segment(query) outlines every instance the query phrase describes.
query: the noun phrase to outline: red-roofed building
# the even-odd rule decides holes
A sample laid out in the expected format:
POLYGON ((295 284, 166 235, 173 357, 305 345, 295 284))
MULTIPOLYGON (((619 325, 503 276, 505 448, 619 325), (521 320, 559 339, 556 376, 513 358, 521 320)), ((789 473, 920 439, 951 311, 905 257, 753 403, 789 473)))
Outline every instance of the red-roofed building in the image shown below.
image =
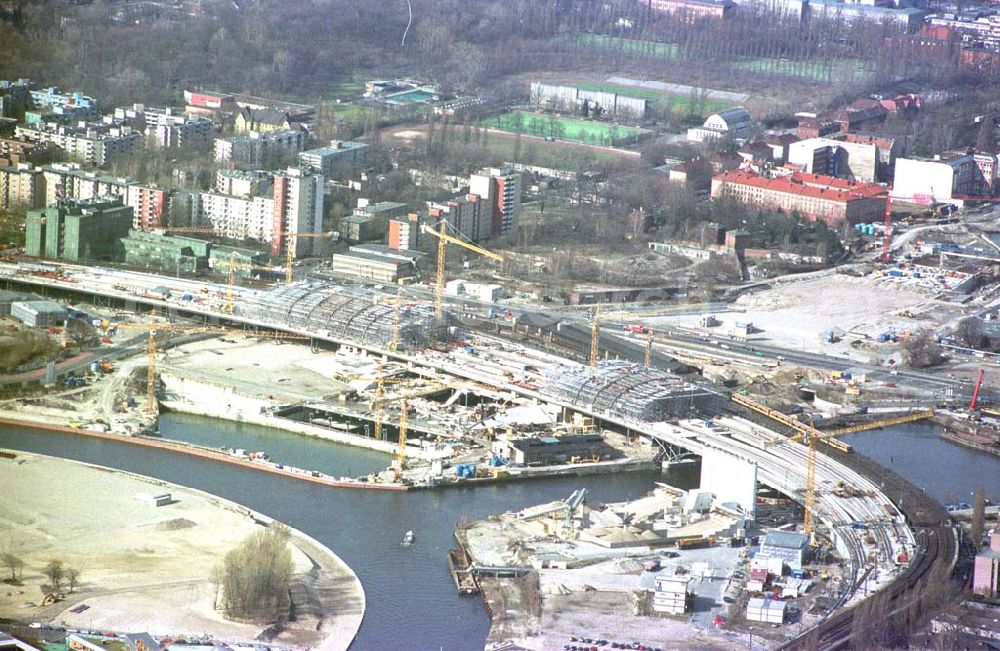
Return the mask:
POLYGON ((835 228, 847 223, 851 224, 879 220, 884 216, 887 198, 887 189, 875 184, 861 183, 828 176, 798 172, 775 178, 768 178, 746 170, 735 170, 713 177, 711 197, 728 197, 750 205, 789 212, 796 211, 809 221, 822 220, 828 225, 835 228))

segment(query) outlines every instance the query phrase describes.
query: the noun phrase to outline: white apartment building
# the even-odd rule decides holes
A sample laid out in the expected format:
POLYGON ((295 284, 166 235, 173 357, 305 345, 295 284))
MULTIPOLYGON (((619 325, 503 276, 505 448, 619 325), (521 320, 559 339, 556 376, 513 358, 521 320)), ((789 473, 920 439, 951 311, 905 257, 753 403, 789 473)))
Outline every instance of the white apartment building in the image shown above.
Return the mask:
POLYGON ((76 125, 61 125, 53 123, 18 125, 15 130, 15 136, 34 142, 47 142, 63 149, 70 160, 90 165, 104 166, 110 162, 126 157, 142 139, 142 134, 128 126, 87 123, 76 125))
POLYGON ((210 149, 214 135, 214 122, 204 117, 187 115, 168 107, 163 109, 147 107, 142 104, 134 104, 130 107, 116 108, 112 116, 105 118, 106 123, 126 125, 145 133, 147 141, 151 146, 161 149, 210 149))
POLYGON ((19 211, 45 207, 45 181, 42 171, 29 164, 20 164, 15 167, 0 167, 0 210, 7 211, 19 211))
POLYGON ((948 154, 930 159, 900 158, 896 161, 892 197, 922 203, 933 202, 952 202, 955 197, 974 194, 978 187, 978 180, 981 175, 980 169, 974 156, 970 154, 948 154))
POLYGON ((298 129, 261 132, 256 131, 241 135, 224 138, 216 138, 214 142, 214 155, 216 162, 256 166, 262 165, 273 155, 287 154, 292 157, 302 151, 305 143, 305 133, 298 129))
MULTIPOLYGON (((284 253, 287 246, 291 246, 293 257, 310 256, 315 249, 315 237, 288 237, 289 233, 321 233, 323 213, 323 176, 298 168, 289 168, 283 172, 272 174, 269 184, 263 184, 257 179, 260 194, 240 196, 218 192, 199 192, 193 211, 194 223, 209 224, 218 235, 233 239, 251 239, 270 244, 272 256, 284 253)), ((233 191, 242 187, 238 183, 227 186, 233 191)))

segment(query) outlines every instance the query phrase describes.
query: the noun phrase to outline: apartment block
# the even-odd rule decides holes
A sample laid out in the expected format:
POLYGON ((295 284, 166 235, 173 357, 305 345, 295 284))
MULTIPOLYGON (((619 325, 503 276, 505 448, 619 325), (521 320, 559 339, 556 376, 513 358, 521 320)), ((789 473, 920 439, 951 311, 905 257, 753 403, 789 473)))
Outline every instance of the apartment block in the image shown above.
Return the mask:
POLYGON ((33 125, 19 125, 15 132, 16 137, 35 142, 52 144, 62 149, 69 160, 85 164, 101 166, 128 156, 143 138, 142 134, 130 127, 103 123, 80 123, 72 125, 63 125, 55 123, 44 123, 33 125))
POLYGON ((0 167, 0 211, 9 211, 16 212, 45 207, 45 180, 41 170, 27 164, 22 164, 15 167, 0 167))
POLYGON ((91 199, 100 196, 115 196, 126 197, 129 179, 112 177, 84 170, 77 163, 56 163, 41 168, 45 182, 45 206, 51 205, 63 200, 75 199, 80 200, 91 199))
POLYGON ((469 240, 475 242, 489 238, 493 233, 493 205, 488 199, 475 194, 468 195, 444 202, 428 202, 428 215, 434 222, 444 218, 456 230, 469 240))
POLYGON ((187 115, 168 107, 163 109, 148 107, 141 104, 134 104, 130 107, 116 108, 111 119, 112 122, 126 125, 145 133, 147 142, 155 148, 164 149, 206 150, 211 148, 214 137, 214 123, 207 118, 195 115, 187 115))
POLYGON ((414 213, 410 213, 404 217, 394 218, 389 220, 387 240, 387 244, 390 248, 398 250, 414 250, 418 247, 419 241, 420 225, 420 215, 414 213))
POLYGON ((310 237, 302 237, 288 238, 281 233, 300 233, 317 234, 322 233, 324 204, 324 176, 306 169, 291 167, 284 172, 274 175, 273 187, 274 209, 271 248, 272 255, 284 252, 286 246, 291 248, 293 257, 313 255, 318 247, 318 238, 310 237))
POLYGON ((32 105, 35 110, 47 110, 57 114, 64 114, 76 116, 84 120, 100 120, 101 116, 100 108, 97 100, 78 92, 63 92, 54 86, 48 88, 30 91, 32 105))
POLYGON ((99 197, 91 200, 67 201, 59 205, 27 212, 25 253, 30 256, 64 260, 75 262, 84 261, 122 259, 124 251, 119 239, 127 236, 133 221, 132 208, 125 205, 118 197, 99 197))
POLYGON ((147 231, 164 227, 167 222, 167 215, 170 203, 171 195, 170 191, 151 185, 129 184, 126 188, 125 203, 133 209, 133 228, 143 231, 147 231))
POLYGON ((16 166, 23 163, 42 164, 55 160, 59 148, 49 143, 39 143, 17 138, 0 138, 0 167, 9 166, 16 166))
POLYGON ((269 161, 285 156, 294 156, 302 151, 305 143, 306 135, 301 129, 291 129, 262 132, 251 132, 246 134, 224 138, 216 138, 214 142, 214 155, 216 162, 238 165, 257 166, 267 165, 269 161))
POLYGON ((329 178, 342 175, 365 165, 367 158, 367 145, 363 143, 335 140, 331 140, 329 146, 307 150, 298 154, 299 163, 303 166, 318 172, 329 178))
POLYGON ((748 170, 741 169, 723 173, 713 178, 711 194, 713 198, 728 197, 747 204, 790 212, 796 211, 809 221, 822 220, 830 226, 835 228, 844 225, 881 219, 884 215, 887 199, 886 190, 881 186, 850 181, 828 176, 799 172, 775 178, 764 177, 748 170))
POLYGON ((244 197, 270 194, 274 175, 268 172, 259 170, 255 171, 233 170, 219 170, 216 172, 215 187, 216 193, 244 197))
MULTIPOLYGON (((269 175, 269 184, 261 178, 249 181, 251 191, 255 186, 260 193, 236 195, 217 192, 203 192, 198 194, 192 213, 194 223, 206 224, 220 236, 232 239, 251 239, 269 243, 271 255, 285 254, 286 246, 291 246, 293 257, 311 255, 315 249, 315 237, 288 237, 288 233, 305 233, 318 234, 322 232, 323 203, 323 176, 298 168, 289 168, 285 171, 269 175)), ((230 191, 241 191, 246 189, 234 175, 219 175, 230 191)))
POLYGON ((491 207, 490 235, 495 236, 508 234, 513 231, 517 224, 521 203, 522 182, 520 173, 516 173, 509 167, 502 168, 485 168, 478 173, 470 176, 470 193, 485 199, 491 207))

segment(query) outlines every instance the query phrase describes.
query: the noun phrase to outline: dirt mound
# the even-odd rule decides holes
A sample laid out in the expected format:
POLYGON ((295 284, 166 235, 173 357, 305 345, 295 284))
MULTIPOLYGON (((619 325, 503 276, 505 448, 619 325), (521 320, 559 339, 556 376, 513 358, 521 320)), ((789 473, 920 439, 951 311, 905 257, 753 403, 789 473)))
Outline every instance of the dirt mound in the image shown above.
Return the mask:
POLYGON ((156 530, 167 531, 173 531, 185 529, 197 526, 197 523, 194 522, 185 518, 177 518, 168 521, 160 522, 155 526, 156 530))

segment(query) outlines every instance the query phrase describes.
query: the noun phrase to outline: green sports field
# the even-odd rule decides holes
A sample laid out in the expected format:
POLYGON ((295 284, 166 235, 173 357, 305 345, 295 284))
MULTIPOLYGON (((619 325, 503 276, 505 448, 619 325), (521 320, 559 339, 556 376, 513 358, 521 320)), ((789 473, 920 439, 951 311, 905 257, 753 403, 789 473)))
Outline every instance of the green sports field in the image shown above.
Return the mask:
POLYGON ((644 40, 616 37, 594 34, 581 34, 575 37, 577 44, 583 47, 602 49, 613 49, 640 56, 647 56, 666 59, 678 59, 680 54, 678 45, 644 40))
POLYGON ((825 82, 851 81, 860 80, 870 77, 873 71, 873 66, 868 62, 855 59, 838 60, 832 63, 823 62, 782 60, 767 58, 747 58, 729 64, 733 69, 750 72, 795 77, 825 82))
POLYGON ((688 94, 675 92, 654 90, 605 82, 594 82, 586 81, 569 84, 582 89, 617 93, 629 96, 649 99, 653 101, 656 108, 661 110, 670 107, 675 113, 689 111, 700 112, 702 117, 737 106, 736 102, 703 98, 693 98, 688 94), (697 106, 701 111, 694 110, 697 106))
POLYGON ((608 123, 570 118, 548 114, 539 114, 520 111, 514 111, 483 120, 481 125, 513 133, 518 133, 584 143, 609 146, 626 142, 634 141, 648 130, 608 123))

